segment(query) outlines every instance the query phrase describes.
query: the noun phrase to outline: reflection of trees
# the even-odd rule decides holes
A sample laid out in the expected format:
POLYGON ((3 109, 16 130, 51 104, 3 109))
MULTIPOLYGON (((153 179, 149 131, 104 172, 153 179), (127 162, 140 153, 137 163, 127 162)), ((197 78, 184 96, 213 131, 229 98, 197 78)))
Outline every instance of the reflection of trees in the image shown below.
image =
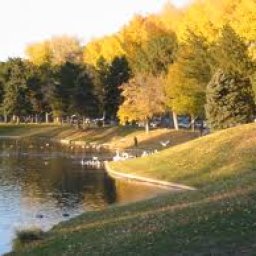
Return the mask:
POLYGON ((116 184, 115 180, 110 177, 105 171, 104 174, 104 192, 103 194, 107 203, 110 204, 112 204, 116 202, 117 196, 117 191, 116 184))
POLYGON ((132 183, 120 181, 116 181, 109 177, 104 171, 96 170, 89 170, 83 169, 78 162, 74 162, 69 158, 61 156, 50 159, 51 152, 66 152, 66 148, 62 149, 60 147, 53 149, 41 149, 41 143, 36 144, 31 141, 20 141, 16 143, 15 141, 0 141, 1 153, 15 153, 9 157, 0 157, 0 187, 1 185, 1 179, 4 183, 16 188, 20 188, 23 200, 23 204, 37 204, 48 203, 53 204, 58 208, 67 210, 77 208, 94 209, 103 208, 110 204, 117 202, 124 202, 137 200, 150 195, 154 189, 140 185, 132 183), (28 151, 27 156, 21 154, 28 151), (33 143, 33 148, 28 147, 33 143))
POLYGON ((2 146, 0 142, 0 146, 3 154, 3 146, 6 152, 12 152, 11 157, 6 158, 2 157, 0 159, 0 165, 5 169, 3 178, 8 184, 19 185, 23 197, 26 197, 26 202, 30 204, 37 203, 50 202, 54 201, 55 207, 68 209, 75 208, 82 206, 86 208, 101 208, 111 203, 115 202, 116 195, 115 182, 107 176, 104 171, 81 170, 81 166, 72 162, 69 158, 59 157, 48 160, 46 165, 45 162, 44 155, 36 157, 32 155, 43 150, 33 141, 20 142, 17 146, 16 144, 10 149, 11 142, 2 142, 2 146), (34 153, 32 154, 22 155, 23 152, 34 153), (33 145, 33 149, 29 149, 29 145, 33 145))

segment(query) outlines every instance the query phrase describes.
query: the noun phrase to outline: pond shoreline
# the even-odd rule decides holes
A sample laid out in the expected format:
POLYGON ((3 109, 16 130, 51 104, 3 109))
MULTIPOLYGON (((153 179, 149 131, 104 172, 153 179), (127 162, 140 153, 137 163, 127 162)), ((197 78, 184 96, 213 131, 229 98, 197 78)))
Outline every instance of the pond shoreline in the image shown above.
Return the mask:
POLYGON ((119 179, 132 180, 146 184, 159 187, 163 189, 165 189, 173 191, 182 191, 187 190, 194 191, 197 189, 196 188, 180 184, 164 181, 154 179, 141 176, 114 171, 109 165, 109 162, 105 161, 104 164, 106 172, 112 177, 115 178, 119 179))

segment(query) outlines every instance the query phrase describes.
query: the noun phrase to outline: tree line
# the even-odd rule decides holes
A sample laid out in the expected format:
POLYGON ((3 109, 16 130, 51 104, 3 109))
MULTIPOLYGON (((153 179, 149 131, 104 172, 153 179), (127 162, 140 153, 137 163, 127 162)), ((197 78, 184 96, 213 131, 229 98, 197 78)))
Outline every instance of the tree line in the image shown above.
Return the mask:
POLYGON ((61 122, 65 117, 69 117, 73 115, 90 118, 96 118, 103 117, 111 119, 115 118, 118 107, 121 101, 119 84, 129 81, 130 73, 128 63, 125 57, 117 57, 110 63, 106 63, 105 59, 100 59, 96 67, 94 67, 80 63, 71 62, 67 61, 62 64, 56 65, 52 65, 48 63, 38 66, 26 60, 19 58, 13 58, 1 63, 0 68, 0 87, 1 109, 2 115, 5 121, 12 120, 16 122, 23 121, 44 121, 49 122, 51 117, 57 122, 61 122))
POLYGON ((174 123, 177 129, 177 115, 189 115, 192 121, 196 119, 207 119, 211 128, 225 128, 241 123, 252 122, 255 116, 256 56, 255 12, 256 4, 254 0, 224 0, 220 2, 212 0, 203 1, 195 1, 184 9, 176 9, 168 3, 160 13, 144 17, 136 16, 116 34, 93 40, 83 47, 76 38, 66 36, 54 37, 48 40, 28 45, 26 49, 27 59, 11 59, 0 64, 0 95, 2 116, 19 119, 23 117, 43 118, 47 120, 50 112, 56 121, 60 121, 63 117, 74 115, 93 118, 98 117, 105 119, 117 119, 122 123, 142 121, 148 124, 150 119, 157 115, 169 112, 173 114, 174 123))

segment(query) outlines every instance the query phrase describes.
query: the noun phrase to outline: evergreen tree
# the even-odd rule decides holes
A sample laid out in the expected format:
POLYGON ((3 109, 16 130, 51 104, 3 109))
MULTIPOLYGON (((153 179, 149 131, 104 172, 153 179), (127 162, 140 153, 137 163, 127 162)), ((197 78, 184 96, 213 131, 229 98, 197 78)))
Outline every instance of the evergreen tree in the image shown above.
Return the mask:
POLYGON ((107 77, 105 90, 104 105, 104 110, 105 108, 107 118, 115 119, 117 117, 117 113, 119 106, 120 104, 121 106, 122 100, 121 93, 122 91, 120 86, 124 83, 126 83, 129 79, 131 74, 128 62, 126 58, 124 57, 116 57, 112 62, 109 68, 108 76, 107 77))
POLYGON ((100 57, 98 60, 95 68, 91 68, 91 72, 93 77, 94 89, 94 93, 97 97, 99 114, 102 117, 106 115, 105 103, 106 93, 106 86, 109 73, 109 65, 103 57, 100 57))
POLYGON ((5 74, 6 72, 6 66, 5 62, 0 62, 0 105, 2 104, 4 95, 4 87, 6 80, 5 74))
POLYGON ((94 93, 94 87, 92 79, 88 73, 85 66, 81 66, 80 71, 75 81, 74 86, 74 90, 71 101, 71 105, 70 107, 73 112, 74 113, 78 115, 89 117, 97 117, 98 111, 98 102, 97 97, 94 93))
POLYGON ((6 82, 4 88, 4 93, 3 108, 5 113, 13 115, 17 117, 18 123, 21 116, 30 113, 32 109, 30 103, 28 95, 27 78, 27 68, 26 63, 19 58, 9 59, 7 65, 6 82))
POLYGON ((43 112, 44 112, 46 116, 45 118, 47 123, 49 116, 52 112, 54 110, 55 100, 55 85, 57 84, 58 80, 58 75, 57 77, 58 71, 59 69, 55 66, 51 66, 51 64, 47 63, 44 64, 40 66, 39 66, 40 84, 40 90, 42 93, 43 98, 42 99, 42 103, 43 112))
POLYGON ((184 44, 180 45, 180 49, 178 51, 177 57, 177 61, 182 67, 182 71, 185 77, 193 80, 205 90, 207 85, 210 80, 212 75, 211 66, 211 61, 209 50, 210 47, 205 37, 199 34, 199 35, 190 30, 187 30, 186 40, 185 40, 184 44))
POLYGON ((227 73, 237 73, 243 76, 247 76, 251 75, 254 71, 254 66, 248 52, 248 47, 245 42, 234 30, 230 25, 226 25, 221 29, 221 34, 215 45, 212 48, 211 54, 212 66, 213 74, 217 70, 221 69, 223 71, 227 73))
POLYGON ((70 111, 70 107, 72 96, 74 92, 75 82, 79 73, 80 69, 79 64, 72 63, 70 62, 66 62, 66 63, 60 66, 56 69, 54 81, 54 86, 52 91, 51 100, 51 104, 54 114, 54 115, 60 122, 59 118, 60 120, 64 115, 71 114, 70 111))
POLYGON ((34 114, 42 114, 44 111, 44 100, 43 102, 44 96, 42 90, 42 80, 40 70, 38 67, 30 63, 28 66, 28 76, 27 80, 28 94, 29 99, 32 106, 32 110, 34 114))
POLYGON ((207 100, 206 111, 207 119, 211 128, 215 129, 219 129, 231 127, 238 124, 243 124, 247 123, 252 122, 254 118, 255 110, 254 94, 252 88, 251 82, 249 78, 245 78, 238 74, 228 74, 222 70, 218 70, 208 85, 207 90, 207 100))
POLYGON ((255 111, 254 94, 250 77, 253 71, 253 64, 248 54, 248 49, 246 45, 240 37, 234 31, 229 25, 223 27, 221 35, 215 46, 213 48, 212 55, 214 75, 207 88, 207 97, 206 112, 208 121, 211 127, 215 129, 225 128, 240 124, 251 122, 254 118, 255 111))
POLYGON ((131 75, 131 73, 128 62, 125 56, 120 57, 115 57, 111 63, 107 63, 103 57, 99 57, 96 67, 90 71, 92 72, 94 88, 94 93, 97 97, 98 104, 99 114, 105 118, 110 119, 115 119, 117 114, 118 108, 122 101, 121 94, 121 90, 120 86, 124 83, 128 81, 131 75))

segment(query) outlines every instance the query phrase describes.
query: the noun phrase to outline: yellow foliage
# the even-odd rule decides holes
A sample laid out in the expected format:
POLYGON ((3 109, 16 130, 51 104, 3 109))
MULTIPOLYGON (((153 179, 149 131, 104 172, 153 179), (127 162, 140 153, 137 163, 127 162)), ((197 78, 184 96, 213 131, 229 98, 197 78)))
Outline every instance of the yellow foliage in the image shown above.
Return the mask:
POLYGON ((58 65, 62 64, 67 61, 79 62, 81 59, 81 49, 79 41, 76 38, 67 36, 58 36, 42 42, 32 44, 27 47, 25 51, 28 58, 31 62, 37 65, 40 65, 44 63, 49 62, 54 65, 58 65))
POLYGON ((49 46, 51 54, 51 60, 52 64, 57 65, 65 63, 66 61, 79 62, 81 61, 82 53, 79 41, 76 38, 67 36, 60 36, 56 37, 53 37, 49 42, 49 46))
POLYGON ((256 17, 255 13, 256 7, 256 0, 198 0, 186 8, 183 17, 177 27, 176 31, 179 39, 184 39, 187 28, 189 28, 196 33, 200 33, 206 37, 208 41, 215 41, 218 35, 218 31, 226 24, 230 24, 237 33, 248 41, 255 41, 256 35, 256 17))
POLYGON ((50 51, 48 42, 41 42, 39 43, 35 43, 28 46, 25 51, 27 57, 33 64, 37 65, 41 65, 44 63, 48 62, 50 57, 50 51))
POLYGON ((94 40, 87 44, 84 50, 83 54, 83 58, 84 62, 92 65, 95 66, 99 58, 102 57, 108 62, 111 62, 115 57, 119 56, 123 56, 125 53, 122 47, 120 40, 118 36, 112 35, 114 36, 107 36, 100 39, 98 39, 94 40))
POLYGON ((152 38, 161 36, 162 35, 166 35, 168 32, 167 28, 164 26, 162 22, 157 16, 151 15, 152 16, 145 17, 139 16, 135 16, 128 25, 123 28, 119 33, 119 36, 121 40, 126 56, 131 60, 136 58, 137 50, 139 48, 143 48, 152 38))
POLYGON ((166 79, 165 86, 165 91, 167 99, 166 102, 167 106, 174 111, 179 114, 189 114, 193 116, 200 115, 202 103, 202 87, 198 83, 198 82, 193 79, 187 78, 183 71, 181 63, 174 63, 170 68, 166 79))
POLYGON ((127 121, 137 120, 144 121, 150 119, 154 114, 158 114, 164 111, 165 98, 163 85, 163 81, 161 77, 155 77, 151 75, 141 74, 137 74, 137 76, 129 80, 129 82, 123 86, 123 90, 122 95, 124 99, 123 103, 120 107, 118 112, 118 116, 122 123, 124 123, 127 121))
POLYGON ((160 13, 157 16, 157 17, 162 23, 164 27, 168 30, 172 31, 176 31, 184 15, 184 9, 178 9, 169 2, 167 2, 164 6, 160 13))
POLYGON ((239 35, 245 38, 246 38, 247 41, 254 42, 256 41, 256 1, 254 0, 243 0, 236 10, 234 17, 231 22, 234 28, 239 35))

